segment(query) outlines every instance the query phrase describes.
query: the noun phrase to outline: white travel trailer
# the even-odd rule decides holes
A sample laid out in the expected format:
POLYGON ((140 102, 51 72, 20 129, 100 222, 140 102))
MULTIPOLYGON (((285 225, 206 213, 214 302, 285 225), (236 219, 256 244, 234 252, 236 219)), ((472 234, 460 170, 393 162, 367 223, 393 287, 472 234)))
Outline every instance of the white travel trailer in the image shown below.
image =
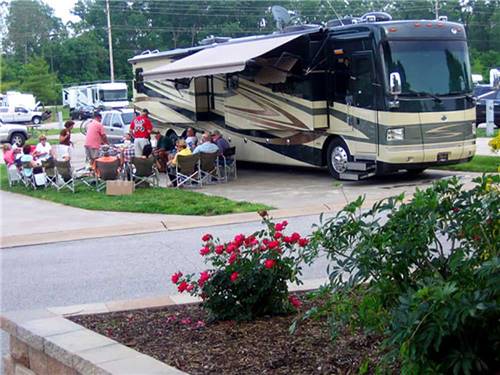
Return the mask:
POLYGON ((158 125, 178 134, 189 126, 202 131, 219 129, 236 148, 238 160, 285 165, 327 167, 334 178, 355 180, 401 170, 418 173, 432 166, 461 163, 469 160, 475 155, 475 103, 473 97, 467 40, 463 25, 445 21, 393 21, 388 14, 372 13, 361 18, 330 22, 327 27, 310 25, 294 26, 273 34, 233 39, 195 47, 136 56, 130 59, 134 73, 134 105, 138 108, 147 108, 158 125))
POLYGON ((126 83, 120 82, 114 83, 99 83, 86 85, 74 86, 63 88, 63 105, 67 105, 72 110, 84 107, 90 107, 108 109, 121 108, 129 106, 128 95, 128 91, 126 83))

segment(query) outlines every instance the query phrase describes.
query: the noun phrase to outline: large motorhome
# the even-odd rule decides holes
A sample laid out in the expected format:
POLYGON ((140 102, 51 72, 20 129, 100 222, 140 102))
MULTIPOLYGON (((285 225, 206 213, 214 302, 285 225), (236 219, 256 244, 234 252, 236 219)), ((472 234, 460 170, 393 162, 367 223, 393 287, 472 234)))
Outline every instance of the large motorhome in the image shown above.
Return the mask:
POLYGON ((238 160, 286 165, 327 167, 335 178, 354 180, 401 170, 417 173, 431 166, 466 162, 475 154, 475 112, 467 42, 464 28, 461 24, 444 21, 395 21, 374 13, 356 22, 346 19, 326 27, 307 25, 292 27, 270 35, 231 39, 189 48, 139 55, 130 59, 135 76, 134 91, 134 105, 139 108, 147 108, 160 126, 179 135, 189 125, 201 131, 219 129, 236 147, 238 160))
POLYGON ((129 105, 128 98, 128 89, 126 83, 120 82, 114 83, 99 83, 84 85, 67 87, 63 89, 62 93, 63 97, 63 105, 69 106, 70 111, 79 108, 84 107, 105 108, 109 109, 126 107, 129 105))

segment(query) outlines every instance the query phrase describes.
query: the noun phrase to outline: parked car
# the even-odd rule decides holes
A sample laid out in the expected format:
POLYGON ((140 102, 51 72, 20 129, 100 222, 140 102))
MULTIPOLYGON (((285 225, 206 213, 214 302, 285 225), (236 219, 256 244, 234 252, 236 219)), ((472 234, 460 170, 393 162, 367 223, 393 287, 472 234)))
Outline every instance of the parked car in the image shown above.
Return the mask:
POLYGON ((17 124, 11 124, 5 123, 0 119, 0 142, 5 143, 7 142, 19 146, 23 146, 25 142, 29 137, 29 134, 26 126, 17 124))
POLYGON ((486 85, 477 85, 474 90, 474 95, 477 99, 476 110, 476 123, 478 124, 486 122, 486 100, 491 99, 494 101, 494 122, 496 127, 500 127, 500 89, 495 89, 490 86, 486 85))
POLYGON ((91 106, 84 106, 77 108, 73 109, 70 113, 70 116, 72 120, 83 120, 87 119, 92 118, 95 108, 91 106))
POLYGON ((130 124, 135 116, 135 113, 133 109, 126 108, 120 109, 101 112, 102 116, 102 123, 108 138, 113 143, 121 141, 123 137, 129 130, 130 124))
POLYGON ((51 112, 47 111, 43 112, 29 109, 23 106, 10 107, 4 106, 6 107, 0 107, 0 119, 5 123, 31 123, 37 125, 43 121, 50 117, 51 112))

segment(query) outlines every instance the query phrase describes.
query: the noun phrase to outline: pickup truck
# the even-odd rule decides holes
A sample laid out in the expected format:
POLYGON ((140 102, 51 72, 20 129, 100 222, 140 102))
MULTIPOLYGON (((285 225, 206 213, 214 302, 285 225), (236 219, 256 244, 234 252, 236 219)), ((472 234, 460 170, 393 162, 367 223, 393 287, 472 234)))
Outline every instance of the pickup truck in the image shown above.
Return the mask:
POLYGON ((32 123, 38 125, 44 120, 50 117, 50 111, 41 112, 41 111, 32 110, 22 106, 18 106, 16 107, 0 107, 0 119, 5 123, 32 123))
POLYGON ((4 143, 6 142, 17 145, 19 147, 24 145, 25 141, 29 138, 29 134, 26 126, 22 125, 14 124, 9 124, 3 123, 0 118, 0 142, 4 143))

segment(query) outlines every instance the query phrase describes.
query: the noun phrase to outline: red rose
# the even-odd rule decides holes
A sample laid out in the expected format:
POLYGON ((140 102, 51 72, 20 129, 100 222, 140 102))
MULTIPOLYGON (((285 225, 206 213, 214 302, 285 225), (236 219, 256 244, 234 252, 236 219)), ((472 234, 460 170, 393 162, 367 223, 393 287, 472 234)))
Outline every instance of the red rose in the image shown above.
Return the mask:
POLYGON ((274 238, 277 239, 279 239, 284 236, 282 234, 281 232, 277 232, 274 234, 274 238))
POLYGON ((238 279, 239 275, 238 272, 233 272, 230 277, 230 279, 233 283, 234 282, 238 279))
POLYGON ((199 251, 200 255, 204 256, 209 254, 210 252, 210 248, 206 246, 207 247, 204 247, 199 251))
POLYGON ((186 291, 189 285, 186 281, 184 281, 180 283, 178 287, 178 291, 181 293, 185 291, 185 289, 186 291))
POLYGON ((298 242, 299 244, 299 246, 303 247, 307 245, 309 242, 309 240, 305 238, 300 238, 298 242))
POLYGON ((284 228, 284 226, 280 223, 276 223, 274 227, 275 231, 282 231, 284 228))
POLYGON ((460 208, 456 207, 455 207, 451 210, 455 213, 458 213, 460 210, 460 208))
POLYGON ((293 234, 292 232, 291 238, 291 242, 294 243, 298 241, 301 237, 299 233, 295 232, 293 234))
POLYGON ((171 277, 171 279, 172 283, 177 284, 179 280, 183 275, 181 272, 176 272, 178 273, 174 273, 171 277))
POLYGON ((206 234, 202 237, 202 241, 206 241, 204 242, 211 240, 213 238, 212 235, 207 233, 208 234, 206 234))
POLYGON ((268 269, 270 269, 275 266, 276 262, 276 260, 272 259, 267 259, 264 263, 264 267, 268 269))
POLYGON ((238 256, 236 252, 232 252, 234 253, 231 253, 230 258, 229 256, 228 262, 230 265, 234 263, 237 259, 238 256))
POLYGON ((246 237, 242 234, 239 234, 234 237, 234 243, 238 245, 238 246, 242 244, 244 242, 245 238, 246 237))
POLYGON ((188 284, 187 288, 186 286, 186 291, 190 292, 191 291, 194 289, 195 285, 193 284, 188 284))
POLYGON ((237 247, 238 246, 236 246, 232 243, 228 245, 226 249, 227 253, 229 253, 229 254, 233 252, 234 252, 237 247))
POLYGON ((279 242, 275 240, 268 243, 268 248, 270 249, 274 249, 278 247, 279 246, 279 242))
POLYGON ((215 253, 220 255, 221 254, 222 254, 224 250, 224 246, 223 245, 219 245, 215 247, 215 253))
POLYGON ((293 295, 290 295, 288 299, 289 299, 289 301, 292 305, 293 306, 298 309, 299 308, 301 307, 302 303, 299 298, 293 295))
POLYGON ((266 238, 262 240, 262 242, 264 245, 268 245, 269 241, 270 243, 269 239, 266 238))
POLYGON ((208 271, 204 271, 200 273, 200 277, 198 281, 198 285, 201 287, 203 287, 204 283, 209 280, 210 276, 209 272, 208 271))

